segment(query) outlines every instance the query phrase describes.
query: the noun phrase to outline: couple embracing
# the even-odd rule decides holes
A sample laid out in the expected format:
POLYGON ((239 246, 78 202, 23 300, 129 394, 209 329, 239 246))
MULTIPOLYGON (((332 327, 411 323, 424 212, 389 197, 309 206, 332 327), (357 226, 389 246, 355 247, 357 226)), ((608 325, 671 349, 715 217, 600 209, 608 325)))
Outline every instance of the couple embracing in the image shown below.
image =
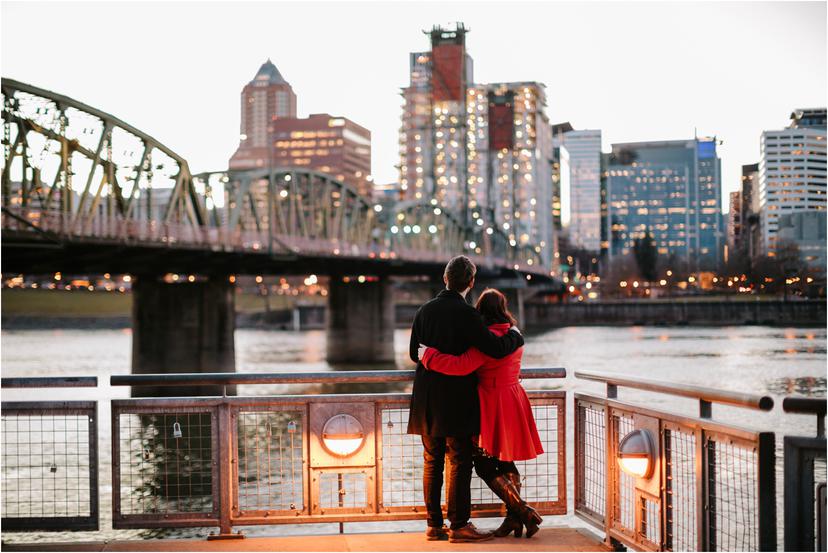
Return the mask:
POLYGON ((518 380, 524 340, 501 292, 493 289, 484 290, 474 308, 466 302, 466 296, 474 285, 476 267, 466 256, 459 256, 450 260, 444 271, 445 289, 419 309, 413 323, 410 346, 411 360, 418 362, 411 401, 407 433, 421 435, 424 448, 423 488, 427 514, 427 540, 448 539, 452 542, 476 542, 509 535, 521 536, 525 526, 527 538, 535 534, 542 519, 520 496, 520 475, 513 461, 533 459, 543 451, 528 398, 518 380), (473 468, 479 476, 506 505, 507 517, 495 532, 481 532, 470 522, 471 504, 470 482, 473 468), (447 469, 447 515, 451 526, 444 527, 441 500, 444 468, 447 469))

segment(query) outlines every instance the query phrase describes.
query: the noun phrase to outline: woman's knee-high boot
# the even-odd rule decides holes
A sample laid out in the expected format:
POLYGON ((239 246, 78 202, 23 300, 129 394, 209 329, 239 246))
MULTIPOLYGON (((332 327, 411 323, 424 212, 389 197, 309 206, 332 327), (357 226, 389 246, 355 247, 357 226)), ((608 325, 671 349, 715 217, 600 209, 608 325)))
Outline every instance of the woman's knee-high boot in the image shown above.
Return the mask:
POLYGON ((517 514, 522 523, 526 528, 526 538, 532 537, 539 530, 538 526, 543 521, 540 515, 520 497, 520 493, 516 488, 511 479, 504 475, 500 475, 492 479, 488 485, 506 505, 507 509, 517 514))
MULTIPOLYGON (((516 538, 521 537, 523 532, 523 525, 518 514, 513 509, 507 509, 507 514, 500 526, 494 531, 494 537, 504 537, 513 532, 516 538)), ((505 473, 509 478, 519 493, 521 488, 520 479, 519 474, 511 473, 505 473)))

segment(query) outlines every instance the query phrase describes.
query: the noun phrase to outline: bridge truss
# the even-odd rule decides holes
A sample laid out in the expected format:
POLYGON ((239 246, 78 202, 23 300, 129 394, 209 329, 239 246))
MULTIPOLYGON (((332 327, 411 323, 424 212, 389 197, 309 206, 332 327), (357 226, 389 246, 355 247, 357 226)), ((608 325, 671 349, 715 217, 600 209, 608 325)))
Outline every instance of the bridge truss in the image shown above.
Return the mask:
POLYGON ((3 122, 2 213, 4 236, 30 236, 53 242, 84 242, 144 245, 229 252, 295 256, 342 257, 441 263, 454 254, 465 253, 483 265, 543 274, 539 254, 531 247, 513 245, 501 231, 465 227, 457 217, 440 209, 435 200, 382 206, 357 193, 355 189, 325 174, 298 168, 280 168, 239 172, 227 171, 192 174, 187 161, 160 141, 109 114, 65 96, 9 79, 2 79, 3 122))

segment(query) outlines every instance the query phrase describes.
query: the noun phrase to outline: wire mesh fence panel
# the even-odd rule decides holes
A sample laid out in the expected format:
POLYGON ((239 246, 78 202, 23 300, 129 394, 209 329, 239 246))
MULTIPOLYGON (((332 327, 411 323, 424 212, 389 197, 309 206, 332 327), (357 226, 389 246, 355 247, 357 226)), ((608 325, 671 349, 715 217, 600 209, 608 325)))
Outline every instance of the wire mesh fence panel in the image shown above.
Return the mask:
POLYGON ((96 529, 98 525, 97 472, 97 441, 95 429, 95 403, 77 402, 75 408, 67 409, 68 402, 61 402, 50 408, 49 403, 33 404, 26 408, 23 403, 8 403, 3 405, 2 420, 2 515, 4 530, 31 530, 96 529))
POLYGON ((212 413, 208 412, 178 412, 174 413, 155 413, 119 414, 118 418, 120 502, 119 510, 120 515, 166 514, 173 513, 206 513, 215 510, 213 466, 214 462, 212 413))
POLYGON ((641 497, 641 499, 639 507, 641 511, 639 515, 641 522, 639 530, 640 538, 647 542, 653 547, 658 548, 661 540, 659 509, 658 502, 646 497, 641 497))
MULTIPOLYGON (((615 476, 614 485, 612 490, 614 511, 612 515, 613 523, 619 526, 626 533, 633 535, 635 531, 635 477, 620 470, 615 466, 613 472, 615 476)), ((613 451, 618 451, 620 443, 624 437, 635 429, 633 417, 613 409, 612 419, 613 439, 613 451)))
MULTIPOLYGON (((420 436, 406 434, 409 410, 407 406, 399 408, 382 408, 380 421, 382 438, 382 506, 390 508, 396 507, 419 506, 424 505, 423 484, 423 448, 420 436)), ((445 499, 445 485, 442 492, 445 499)))
POLYGON ((695 550, 698 546, 697 535, 696 482, 696 435, 691 431, 685 431, 674 428, 667 428, 664 432, 664 438, 666 469, 665 495, 666 509, 666 548, 675 551, 686 551, 695 550))
POLYGON ((606 506, 606 431, 605 414, 603 410, 576 400, 577 449, 576 464, 577 469, 576 482, 578 488, 576 510, 581 510, 596 515, 601 518, 605 517, 606 506))
POLYGON ((709 530, 712 550, 721 551, 756 551, 758 546, 758 507, 757 490, 758 486, 757 465, 758 461, 756 449, 741 446, 724 437, 709 438, 707 444, 709 523, 709 530))
POLYGON ((561 444, 559 444, 559 421, 561 405, 554 404, 532 405, 533 413, 544 453, 532 460, 524 461, 519 461, 515 463, 521 475, 522 485, 521 495, 527 501, 533 503, 558 501, 560 497, 559 482, 559 470, 566 470, 558 464, 561 444))
POLYGON ((368 484, 366 474, 362 472, 325 472, 319 474, 319 507, 323 509, 340 508, 364 508, 368 506, 368 484))
POLYGON ((303 412, 299 411, 262 411, 250 412, 242 411, 237 413, 237 431, 238 511, 301 511, 305 510, 304 491, 304 466, 303 462, 304 440, 303 412))
MULTIPOLYGON (((387 508, 423 505, 423 451, 420 436, 406 434, 408 415, 408 407, 382 407, 380 421, 382 440, 382 506, 387 508)), ((560 485, 560 455, 563 447, 562 441, 563 401, 541 398, 534 401, 532 405, 533 413, 543 447, 545 452, 534 460, 515 462, 521 475, 523 498, 535 504, 548 504, 561 501, 562 496, 560 485)), ((474 472, 471 483, 471 501, 474 507, 484 509, 499 508, 503 503, 474 472)), ((444 504, 447 486, 445 482, 442 491, 444 504)))

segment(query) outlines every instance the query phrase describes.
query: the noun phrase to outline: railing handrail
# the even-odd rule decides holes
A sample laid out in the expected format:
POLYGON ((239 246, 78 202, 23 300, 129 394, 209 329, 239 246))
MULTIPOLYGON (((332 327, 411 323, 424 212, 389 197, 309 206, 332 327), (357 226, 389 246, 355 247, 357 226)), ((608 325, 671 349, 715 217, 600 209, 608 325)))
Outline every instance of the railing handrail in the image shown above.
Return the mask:
POLYGON ((98 383, 97 377, 12 377, 1 379, 1 388, 65 388, 88 387, 97 387, 98 383))
MULTIPOLYGON (((110 377, 110 386, 151 386, 214 385, 279 384, 335 383, 377 383, 410 381, 414 379, 415 370, 369 370, 363 371, 289 373, 183 373, 114 375, 110 377)), ((520 374, 521 378, 531 379, 566 378, 566 368, 522 368, 520 374)))
POLYGON ((603 382, 609 386, 619 386, 686 397, 709 403, 716 403, 767 411, 773 408, 774 402, 772 397, 738 392, 727 391, 685 384, 675 384, 667 382, 636 378, 628 376, 602 372, 584 371, 575 371, 574 376, 581 379, 603 382))
POLYGON ((793 413, 812 414, 825 417, 828 406, 828 400, 823 398, 787 397, 783 399, 782 406, 785 413, 793 413))

